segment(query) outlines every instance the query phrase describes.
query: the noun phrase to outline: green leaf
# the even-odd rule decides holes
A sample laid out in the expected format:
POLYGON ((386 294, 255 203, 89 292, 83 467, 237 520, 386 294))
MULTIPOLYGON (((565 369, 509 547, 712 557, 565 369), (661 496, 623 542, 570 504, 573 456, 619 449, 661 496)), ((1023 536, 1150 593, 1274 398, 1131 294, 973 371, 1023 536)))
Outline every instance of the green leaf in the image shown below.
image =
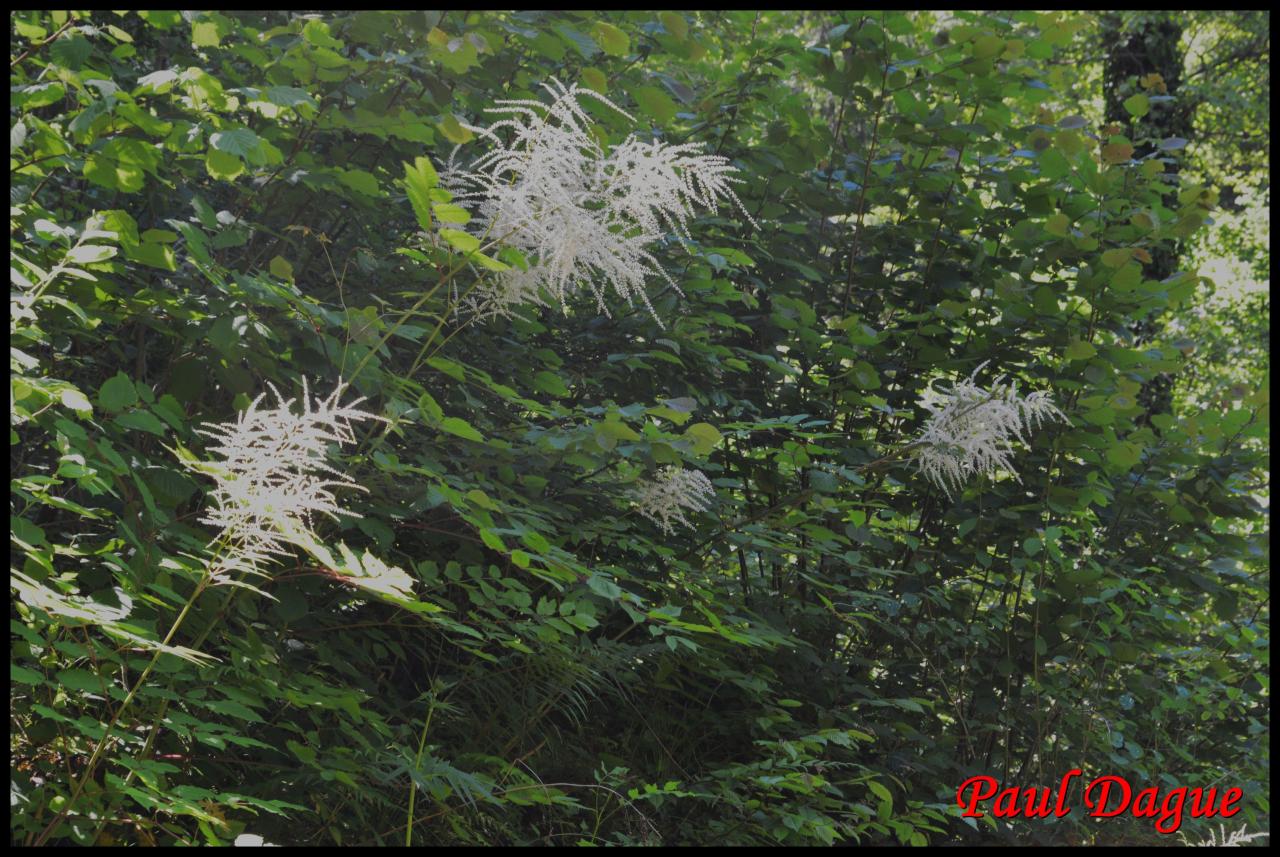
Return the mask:
POLYGON ((479 489, 471 489, 465 495, 468 500, 475 505, 488 510, 496 510, 499 508, 485 492, 479 489))
POLYGON ((560 377, 554 373, 547 371, 540 371, 534 375, 534 388, 557 397, 567 397, 570 392, 568 387, 560 377))
POLYGON ((307 42, 317 47, 332 49, 336 51, 341 50, 345 47, 343 42, 331 36, 329 24, 323 21, 313 19, 304 24, 302 33, 307 42))
POLYGON ((56 82, 45 82, 19 88, 15 94, 15 102, 25 109, 32 109, 53 104, 63 99, 66 94, 65 86, 56 82))
POLYGON ((679 13, 667 11, 659 13, 659 18, 666 31, 680 41, 686 40, 688 36, 688 24, 685 18, 679 13))
POLYGON ((51 44, 48 49, 50 57, 56 65, 62 66, 73 72, 79 71, 93 52, 93 46, 90 41, 78 32, 73 30, 69 33, 51 44))
POLYGON ((677 108, 671 98, 663 91, 653 86, 639 86, 631 88, 630 92, 644 114, 655 120, 658 124, 666 125, 674 118, 677 108))
POLYGON ((81 245, 70 250, 67 255, 69 261, 81 265, 99 263, 115 256, 118 252, 116 248, 99 245, 81 245))
POLYGON ((143 189, 146 172, 154 172, 161 162, 160 152, 152 145, 144 141, 132 138, 118 137, 110 140, 100 149, 86 157, 83 169, 84 177, 94 183, 110 189, 131 193, 143 189))
POLYGON ((37 42, 43 41, 48 35, 48 30, 43 27, 15 17, 12 21, 15 32, 20 36, 28 41, 37 42))
POLYGON ((468 440, 479 442, 483 442, 485 437, 468 422, 458 417, 446 417, 440 421, 440 428, 450 433, 468 440))
POLYGON ((600 52, 600 48, 592 38, 568 26, 558 26, 554 30, 578 52, 580 56, 587 60, 591 60, 596 54, 600 52))
POLYGON ((1057 148, 1051 148, 1042 152, 1039 157, 1040 165, 1040 175, 1047 180, 1055 180, 1069 174, 1071 169, 1070 164, 1065 156, 1057 148))
POLYGON ((428 54, 431 58, 455 74, 461 74, 479 62, 477 48, 471 39, 461 36, 451 37, 438 27, 432 29, 427 36, 428 54))
POLYGON ((722 436, 717 428, 707 423, 695 423, 687 428, 684 433, 684 437, 690 441, 694 453, 700 456, 704 456, 711 452, 721 441, 722 436))
POLYGON ((467 143, 474 137, 474 133, 463 126, 455 116, 451 114, 444 117, 437 125, 443 135, 451 142, 459 145, 467 143))
POLYGON ((465 209, 455 204, 446 202, 437 202, 432 204, 432 209, 435 216, 439 220, 446 223, 465 224, 470 221, 470 213, 465 209))
POLYGON ((1063 237, 1067 235, 1070 223, 1069 219, 1065 213, 1059 212, 1049 217, 1045 223, 1045 231, 1052 235, 1063 237))
POLYGON ((608 600, 617 600, 623 596, 623 591, 617 584, 598 573, 592 573, 587 579, 587 584, 591 591, 600 596, 608 600))
POLYGON ((405 185, 408 197, 420 226, 425 230, 432 230, 432 213, 433 203, 430 197, 430 190, 438 185, 438 176, 433 166, 428 158, 420 156, 415 159, 412 165, 405 164, 405 185))
POLYGON ((240 158, 232 154, 211 149, 206 153, 205 160, 206 170, 211 177, 218 180, 231 181, 244 172, 245 166, 240 158))
POLYGON ((465 380, 465 370, 463 366, 454 361, 441 357, 436 356, 427 359, 427 365, 459 381, 465 380))
POLYGON ((891 813, 893 800, 890 791, 877 781, 871 780, 866 783, 868 788, 879 800, 879 810, 878 814, 881 820, 887 819, 891 813))
POLYGON ((59 399, 63 405, 77 412, 77 415, 84 416, 89 416, 92 412, 92 405, 84 394, 79 390, 73 387, 66 387, 61 390, 59 394, 59 399))
POLYGON ((315 750, 309 747, 296 742, 291 739, 287 739, 285 745, 295 756, 305 763, 310 764, 314 764, 317 757, 315 750))
POLYGON ((1096 356, 1097 350, 1089 341, 1077 340, 1069 344, 1064 353, 1068 360, 1085 360, 1096 356))
POLYGON ((466 232, 454 229, 444 228, 438 232, 448 243, 461 252, 468 253, 477 250, 480 246, 480 241, 474 236, 466 232))
POLYGON ((1140 118, 1146 115, 1150 109, 1150 101, 1148 96, 1142 93, 1137 93, 1124 100, 1123 105, 1127 112, 1136 118, 1140 118))
POLYGON ((468 259, 473 262, 488 270, 499 272, 510 270, 510 266, 504 263, 483 254, 476 252, 468 254, 468 259))
POLYGON ((617 441, 638 441, 642 438, 634 429, 619 420, 606 420, 595 424, 596 433, 617 441))
POLYGON ((269 272, 274 276, 280 279, 292 282, 294 278, 294 272, 293 265, 286 259, 278 255, 272 258, 269 263, 269 272))
POLYGON ((531 42, 532 49, 539 55, 554 62, 558 62, 563 59, 566 51, 563 42, 548 32, 544 31, 538 33, 531 42))
POLYGON ((581 75, 582 80, 585 85, 592 90, 601 94, 607 94, 608 83, 607 78, 603 72, 596 68, 592 67, 587 67, 582 70, 581 75))
POLYGON ((211 134, 209 138, 210 147, 215 150, 247 158, 258 151, 262 142, 256 133, 246 128, 237 128, 211 134))
POLYGON ((443 420, 443 412, 440 406, 432 396, 428 393, 424 392, 419 398, 417 404, 420 412, 429 424, 437 424, 443 420))
POLYGON ((630 39, 623 31, 612 25, 604 22, 598 22, 592 30, 593 37, 605 53, 614 56, 624 56, 628 53, 630 46, 630 39))
POLYGON ((507 549, 500 537, 488 528, 482 527, 478 532, 483 543, 491 549, 503 553, 507 553, 507 549))
POLYGON ((192 23, 192 47, 217 47, 220 43, 221 38, 217 24, 209 21, 197 21, 192 23))
POLYGON ((11 682, 27 684, 40 684, 45 682, 45 678, 42 674, 18 665, 11 662, 10 672, 11 674, 11 682))
POLYGON ((75 690, 101 694, 109 684, 96 674, 83 669, 67 669, 57 672, 56 677, 57 683, 75 690))
POLYGON ((121 371, 114 376, 107 380, 98 391, 97 400, 100 407, 109 412, 119 412, 138 403, 138 395, 131 379, 121 371))
POLYGON ((1101 259, 1104 265, 1114 268, 1120 267, 1130 260, 1133 255, 1133 248, 1117 248, 1106 251, 1102 254, 1101 259))
POLYGON ((380 189, 376 178, 369 172, 357 169, 347 169, 339 172, 339 182, 367 196, 380 196, 380 189))
POLYGON ((1006 44, 1005 40, 993 35, 981 35, 973 41, 973 50, 975 58, 981 60, 990 59, 999 55, 1004 51, 1006 44))
POLYGON ((200 703, 203 707, 220 714, 225 714, 243 720, 254 722, 263 722, 263 718, 256 712, 244 704, 230 700, 213 700, 200 703))
POLYGON ((850 374, 854 382, 863 390, 873 390, 878 389, 881 385, 880 379, 878 374, 872 365, 865 361, 858 361, 850 370, 850 374))
POLYGON ((297 87, 276 85, 266 88, 263 93, 266 100, 272 104, 282 107, 290 108, 307 107, 313 110, 318 106, 315 98, 305 90, 297 87))
POLYGON ((1124 470, 1130 469, 1140 461, 1143 448, 1140 444, 1126 441, 1120 441, 1109 447, 1106 456, 1109 463, 1124 470))
POLYGON ((114 422, 127 428, 140 430, 163 437, 167 432, 167 428, 164 423, 148 410, 140 409, 121 414, 115 418, 114 422))

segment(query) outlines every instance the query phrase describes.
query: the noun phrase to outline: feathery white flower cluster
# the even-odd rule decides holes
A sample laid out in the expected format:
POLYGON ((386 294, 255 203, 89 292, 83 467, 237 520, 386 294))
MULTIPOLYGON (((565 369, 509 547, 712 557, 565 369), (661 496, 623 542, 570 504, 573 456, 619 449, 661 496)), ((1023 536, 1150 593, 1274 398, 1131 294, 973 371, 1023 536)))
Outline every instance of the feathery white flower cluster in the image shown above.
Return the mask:
POLYGON ((641 484, 633 495, 634 505, 641 513, 660 527, 664 533, 672 533, 676 522, 693 529, 693 524, 685 517, 684 510, 695 512, 707 511, 715 500, 715 490, 708 478, 702 472, 675 466, 668 466, 659 471, 655 478, 641 484))
POLYGON ((630 305, 637 298, 654 314, 644 287, 649 276, 662 276, 678 293, 682 293, 648 248, 671 231, 689 242, 688 223, 700 207, 714 210, 723 199, 729 199, 751 220, 731 186, 738 181, 727 158, 701 153, 701 145, 645 142, 632 135, 606 153, 592 132, 591 121, 579 98, 593 98, 634 122, 633 118, 606 97, 576 84, 567 87, 554 80, 542 86, 554 97, 550 105, 530 100, 499 100, 488 112, 506 116, 487 128, 464 126, 494 143, 496 147, 463 169, 450 164, 442 176, 442 184, 453 192, 457 202, 472 209, 476 233, 519 250, 529 262, 528 271, 514 268, 480 284, 469 304, 479 315, 509 316, 518 304, 546 305, 543 292, 565 307, 573 290, 586 285, 606 316, 605 291, 608 285, 630 305))
POLYGON ((251 570, 274 554, 285 553, 283 545, 313 543, 312 518, 317 513, 337 519, 339 515, 360 516, 339 506, 333 490, 361 487, 327 463, 328 446, 354 442, 353 421, 385 418, 357 409, 363 398, 344 406, 338 401, 345 388, 341 382, 328 398, 313 403, 304 377, 301 414, 292 412, 293 399, 287 400, 269 383, 278 405, 272 409, 258 408, 266 394, 259 395, 235 421, 207 425, 196 431, 215 441, 209 450, 222 460, 189 464, 191 468, 214 478, 217 484, 211 493, 212 505, 201 521, 220 529, 230 548, 221 564, 223 578, 230 567, 251 570))
POLYGON ((998 377, 988 390, 977 386, 974 379, 988 363, 984 362, 966 379, 959 381, 948 391, 940 393, 932 388, 927 389, 919 404, 932 414, 916 443, 920 447, 916 454, 919 470, 950 495, 959 490, 970 476, 1004 469, 1019 478, 1012 461, 1012 439, 1027 442, 1027 433, 1049 419, 1067 419, 1045 392, 1033 392, 1021 398, 1018 394, 1016 382, 1002 384, 1003 376, 998 377))
POLYGON ((1250 834, 1246 833, 1247 825, 1242 827, 1237 831, 1227 834, 1223 824, 1219 829, 1218 836, 1215 837, 1214 831, 1210 829, 1209 838, 1198 842, 1190 842, 1183 833, 1183 844, 1193 847, 1240 847, 1256 839, 1269 837, 1269 832, 1265 831, 1250 834))

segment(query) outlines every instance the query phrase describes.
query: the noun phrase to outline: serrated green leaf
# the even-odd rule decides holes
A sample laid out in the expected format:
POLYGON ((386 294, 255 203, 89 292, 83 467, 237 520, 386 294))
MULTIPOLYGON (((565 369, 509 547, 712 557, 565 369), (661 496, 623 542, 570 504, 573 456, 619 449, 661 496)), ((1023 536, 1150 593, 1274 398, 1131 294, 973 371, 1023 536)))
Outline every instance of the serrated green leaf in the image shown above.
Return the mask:
POLYGON ((468 253, 477 250, 480 246, 480 241, 474 236, 466 232, 459 230, 446 228, 440 230, 439 233, 451 246, 463 253, 468 253))
POLYGON ((369 172, 357 169, 344 169, 339 174, 339 180, 342 184, 368 196, 380 196, 380 189, 376 178, 369 172))
POLYGON ((99 406, 105 410, 113 413, 121 411, 136 404, 138 400, 138 395, 131 379, 121 371, 114 376, 107 380, 98 391, 97 398, 99 406))
POLYGON ((417 157, 412 164, 405 164, 405 184, 408 197, 420 225, 425 230, 433 229, 432 212, 433 203, 429 192, 438 185, 438 174, 427 157, 417 157))
POLYGON ((470 221, 470 214, 467 210, 456 204, 447 202, 443 203, 433 203, 433 211, 436 218, 444 223, 465 224, 470 221))
POLYGON ((468 440, 479 442, 485 441, 483 435, 478 431, 467 421, 457 417, 446 417, 440 421, 440 428, 445 431, 468 440))
POLYGON ((87 157, 83 169, 86 179, 101 186, 129 193, 140 191, 144 187, 146 173, 155 171, 161 160, 160 152, 152 145, 139 139, 118 137, 110 140, 101 148, 87 157))

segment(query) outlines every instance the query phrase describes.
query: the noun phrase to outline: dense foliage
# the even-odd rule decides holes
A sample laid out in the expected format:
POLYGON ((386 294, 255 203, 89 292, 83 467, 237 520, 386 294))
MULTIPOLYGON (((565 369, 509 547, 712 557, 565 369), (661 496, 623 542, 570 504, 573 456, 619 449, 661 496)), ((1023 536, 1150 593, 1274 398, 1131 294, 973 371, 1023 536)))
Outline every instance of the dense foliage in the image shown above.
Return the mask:
MULTIPOLYGON (((1145 842, 1160 840, 1147 819, 959 819, 954 789, 974 773, 1021 785, 1050 784, 1072 767, 1158 786, 1240 785, 1244 825, 1269 828, 1268 373, 1265 296, 1206 315, 1211 289, 1184 254, 1214 216, 1219 194, 1177 163, 1188 138, 1150 136, 1179 94, 1156 74, 1105 82, 1079 51, 1099 42, 1092 21, 1072 14, 730 13, 205 13, 19 12, 11 15, 11 840, 16 843, 229 843, 249 833, 275 844, 1145 842), (741 205, 720 199, 646 247, 660 270, 642 294, 582 289, 485 314, 474 296, 537 261, 477 227, 490 214, 459 196, 448 168, 485 156, 499 99, 550 101, 549 82, 587 87, 611 100, 579 99, 602 153, 633 134, 729 159, 741 205), (371 415, 327 437, 335 501, 360 516, 310 517, 317 538, 269 539, 274 563, 231 562, 220 532, 238 495, 208 463, 240 415, 329 395, 341 379, 371 415), (999 377, 1050 397, 1061 412, 1011 442, 1007 467, 939 487, 917 468, 928 394, 999 377), (1102 85, 1122 86, 1127 125, 1105 118, 1102 85)), ((289 415, 252 414, 236 444, 266 443, 289 415)))

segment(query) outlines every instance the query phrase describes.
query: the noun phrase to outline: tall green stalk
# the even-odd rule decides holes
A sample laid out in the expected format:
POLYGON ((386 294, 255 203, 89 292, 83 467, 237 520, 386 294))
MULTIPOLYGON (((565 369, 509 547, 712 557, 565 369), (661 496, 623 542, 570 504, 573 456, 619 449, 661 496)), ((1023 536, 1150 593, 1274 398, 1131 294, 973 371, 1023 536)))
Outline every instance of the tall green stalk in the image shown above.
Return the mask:
MULTIPOLYGON (((416 769, 420 769, 421 761, 425 746, 425 741, 436 706, 436 700, 433 694, 424 723, 414 763, 416 769)), ((411 776, 408 810, 405 837, 406 848, 411 845, 417 784, 411 776)))
POLYGON ((153 670, 160 657, 183 623, 195 602, 214 579, 214 569, 218 567, 218 561, 230 540, 229 535, 225 533, 219 540, 214 553, 214 560, 207 564, 203 575, 172 624, 158 648, 154 652, 149 662, 107 725, 84 770, 65 805, 35 840, 34 845, 39 846, 44 844, 58 826, 72 811, 85 786, 96 770, 96 766, 110 743, 112 730, 129 707, 153 670))

